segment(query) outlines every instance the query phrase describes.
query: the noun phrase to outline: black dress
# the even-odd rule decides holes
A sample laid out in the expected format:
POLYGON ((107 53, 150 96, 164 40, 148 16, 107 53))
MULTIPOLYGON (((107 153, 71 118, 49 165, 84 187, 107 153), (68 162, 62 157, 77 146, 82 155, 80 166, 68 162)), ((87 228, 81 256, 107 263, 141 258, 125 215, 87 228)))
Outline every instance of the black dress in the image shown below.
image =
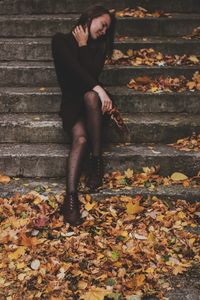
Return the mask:
MULTIPOLYGON (((57 78, 62 94, 62 99, 59 114, 63 122, 63 128, 70 134, 72 127, 79 118, 85 114, 83 98, 84 94, 95 86, 98 85, 103 85, 99 82, 98 78, 103 68, 106 59, 105 52, 100 46, 98 42, 90 42, 85 46, 79 47, 78 43, 72 33, 70 32, 66 34, 58 32, 52 38, 52 54, 57 78)), ((103 121, 108 121, 109 119, 108 115, 102 114, 103 121)), ((111 96, 107 90, 105 91, 111 96)))

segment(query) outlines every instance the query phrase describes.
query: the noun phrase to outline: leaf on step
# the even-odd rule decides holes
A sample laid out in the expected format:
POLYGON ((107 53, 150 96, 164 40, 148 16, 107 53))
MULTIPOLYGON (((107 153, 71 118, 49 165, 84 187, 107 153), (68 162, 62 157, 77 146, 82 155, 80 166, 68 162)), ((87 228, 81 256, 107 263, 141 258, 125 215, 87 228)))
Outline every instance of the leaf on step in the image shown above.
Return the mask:
POLYGON ((124 172, 125 176, 128 178, 132 178, 133 177, 133 173, 134 173, 132 169, 129 168, 125 171, 124 172))
POLYGON ((198 60, 197 56, 193 55, 190 55, 189 58, 189 60, 193 62, 194 63, 199 63, 199 58, 198 60))
POLYGON ((0 183, 5 184, 9 183, 11 179, 10 178, 9 176, 4 175, 0 175, 0 183))
POLYGON ((178 172, 175 172, 171 175, 171 179, 175 181, 183 180, 188 179, 188 177, 182 173, 178 172))

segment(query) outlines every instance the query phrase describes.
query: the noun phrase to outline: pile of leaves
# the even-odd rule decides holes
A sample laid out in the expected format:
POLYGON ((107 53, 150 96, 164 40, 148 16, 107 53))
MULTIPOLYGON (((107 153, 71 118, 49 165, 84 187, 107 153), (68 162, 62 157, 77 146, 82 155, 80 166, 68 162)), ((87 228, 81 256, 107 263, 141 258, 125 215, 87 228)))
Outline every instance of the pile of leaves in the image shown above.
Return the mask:
POLYGON ((180 172, 174 172, 169 176, 165 177, 158 174, 160 167, 159 165, 148 167, 143 167, 143 172, 139 173, 134 171, 134 170, 129 168, 125 171, 121 172, 119 170, 108 173, 105 174, 104 183, 103 188, 116 189, 126 189, 130 190, 134 187, 144 187, 150 190, 154 190, 160 186, 166 186, 181 185, 184 187, 200 188, 200 172, 198 172, 197 176, 189 177, 184 174, 180 172))
POLYGON ((168 13, 166 13, 163 11, 148 12, 146 9, 140 6, 135 7, 137 8, 125 8, 124 10, 116 11, 115 14, 118 17, 133 17, 137 18, 152 17, 158 18, 161 17, 168 17, 171 15, 168 13))
POLYGON ((137 66, 142 65, 155 66, 153 65, 162 66, 167 66, 188 65, 195 65, 200 63, 200 57, 199 57, 195 55, 185 55, 187 54, 181 55, 167 55, 155 50, 152 48, 143 48, 139 50, 128 49, 125 55, 121 50, 115 49, 114 48, 113 54, 111 58, 106 60, 105 64, 118 65, 124 65, 137 66))
POLYGON ((169 205, 154 196, 143 197, 139 195, 134 197, 124 196, 113 196, 98 202, 89 195, 80 195, 82 217, 86 220, 81 226, 73 227, 63 224, 63 217, 57 212, 63 200, 63 195, 53 194, 44 195, 35 191, 31 191, 24 195, 17 193, 12 198, 0 198, 0 297, 8 297, 5 299, 43 299, 60 300, 69 299, 100 300, 111 299, 116 300, 127 299, 144 294, 158 295, 160 299, 165 299, 166 292, 171 289, 169 277, 186 271, 200 261, 199 237, 194 231, 200 221, 200 203, 188 203, 183 200, 174 201, 169 205), (186 228, 193 228, 192 232, 186 228))
POLYGON ((181 139, 179 139, 175 142, 177 143, 167 144, 167 145, 171 146, 177 149, 184 151, 200 151, 200 134, 197 134, 195 131, 192 135, 181 139))
POLYGON ((147 75, 135 78, 132 78, 128 84, 126 85, 131 89, 132 89, 143 92, 154 92, 152 93, 165 91, 166 92, 178 92, 191 91, 200 90, 200 76, 199 71, 197 71, 193 74, 192 79, 188 79, 183 75, 181 75, 177 77, 164 76, 162 75, 154 77, 153 79, 147 75))
POLYGON ((199 26, 195 28, 194 28, 192 32, 192 34, 184 36, 181 38, 188 39, 200 39, 200 26, 199 26))

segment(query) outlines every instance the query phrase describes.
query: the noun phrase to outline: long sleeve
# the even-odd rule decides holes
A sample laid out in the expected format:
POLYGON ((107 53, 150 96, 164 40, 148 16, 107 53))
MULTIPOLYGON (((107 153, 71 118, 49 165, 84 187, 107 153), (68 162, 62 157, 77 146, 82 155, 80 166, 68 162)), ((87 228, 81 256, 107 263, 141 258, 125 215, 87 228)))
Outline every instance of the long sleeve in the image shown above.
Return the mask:
POLYGON ((57 61, 62 67, 64 69, 65 69, 72 74, 71 75, 75 78, 77 83, 80 82, 82 86, 84 86, 85 91, 91 90, 94 86, 98 85, 98 81, 84 68, 82 66, 79 62, 76 56, 76 51, 74 51, 69 47, 67 42, 64 37, 64 33, 57 33, 53 36, 52 41, 52 52, 54 57, 57 61))
POLYGON ((90 73, 91 74, 97 79, 102 71, 105 63, 106 56, 102 49, 100 48, 98 48, 94 58, 89 47, 87 46, 89 45, 85 45, 80 47, 79 48, 79 56, 81 65, 85 67, 90 73))

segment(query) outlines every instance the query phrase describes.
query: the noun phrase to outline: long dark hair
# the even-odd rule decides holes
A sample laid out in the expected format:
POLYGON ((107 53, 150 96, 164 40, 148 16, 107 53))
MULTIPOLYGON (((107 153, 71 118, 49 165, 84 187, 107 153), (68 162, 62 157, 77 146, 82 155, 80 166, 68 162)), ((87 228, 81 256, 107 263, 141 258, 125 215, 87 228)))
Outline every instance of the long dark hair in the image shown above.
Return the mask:
POLYGON ((114 44, 114 38, 116 26, 116 19, 114 11, 106 9, 104 6, 98 5, 94 5, 96 6, 91 6, 84 11, 79 18, 75 25, 71 28, 71 33, 77 25, 88 25, 88 30, 90 33, 90 27, 92 20, 93 19, 98 17, 104 14, 108 14, 110 16, 111 20, 111 21, 110 25, 105 34, 100 37, 96 40, 94 41, 93 42, 89 33, 88 42, 89 43, 93 43, 98 45, 98 47, 102 47, 103 50, 108 58, 111 58, 113 52, 114 44))

